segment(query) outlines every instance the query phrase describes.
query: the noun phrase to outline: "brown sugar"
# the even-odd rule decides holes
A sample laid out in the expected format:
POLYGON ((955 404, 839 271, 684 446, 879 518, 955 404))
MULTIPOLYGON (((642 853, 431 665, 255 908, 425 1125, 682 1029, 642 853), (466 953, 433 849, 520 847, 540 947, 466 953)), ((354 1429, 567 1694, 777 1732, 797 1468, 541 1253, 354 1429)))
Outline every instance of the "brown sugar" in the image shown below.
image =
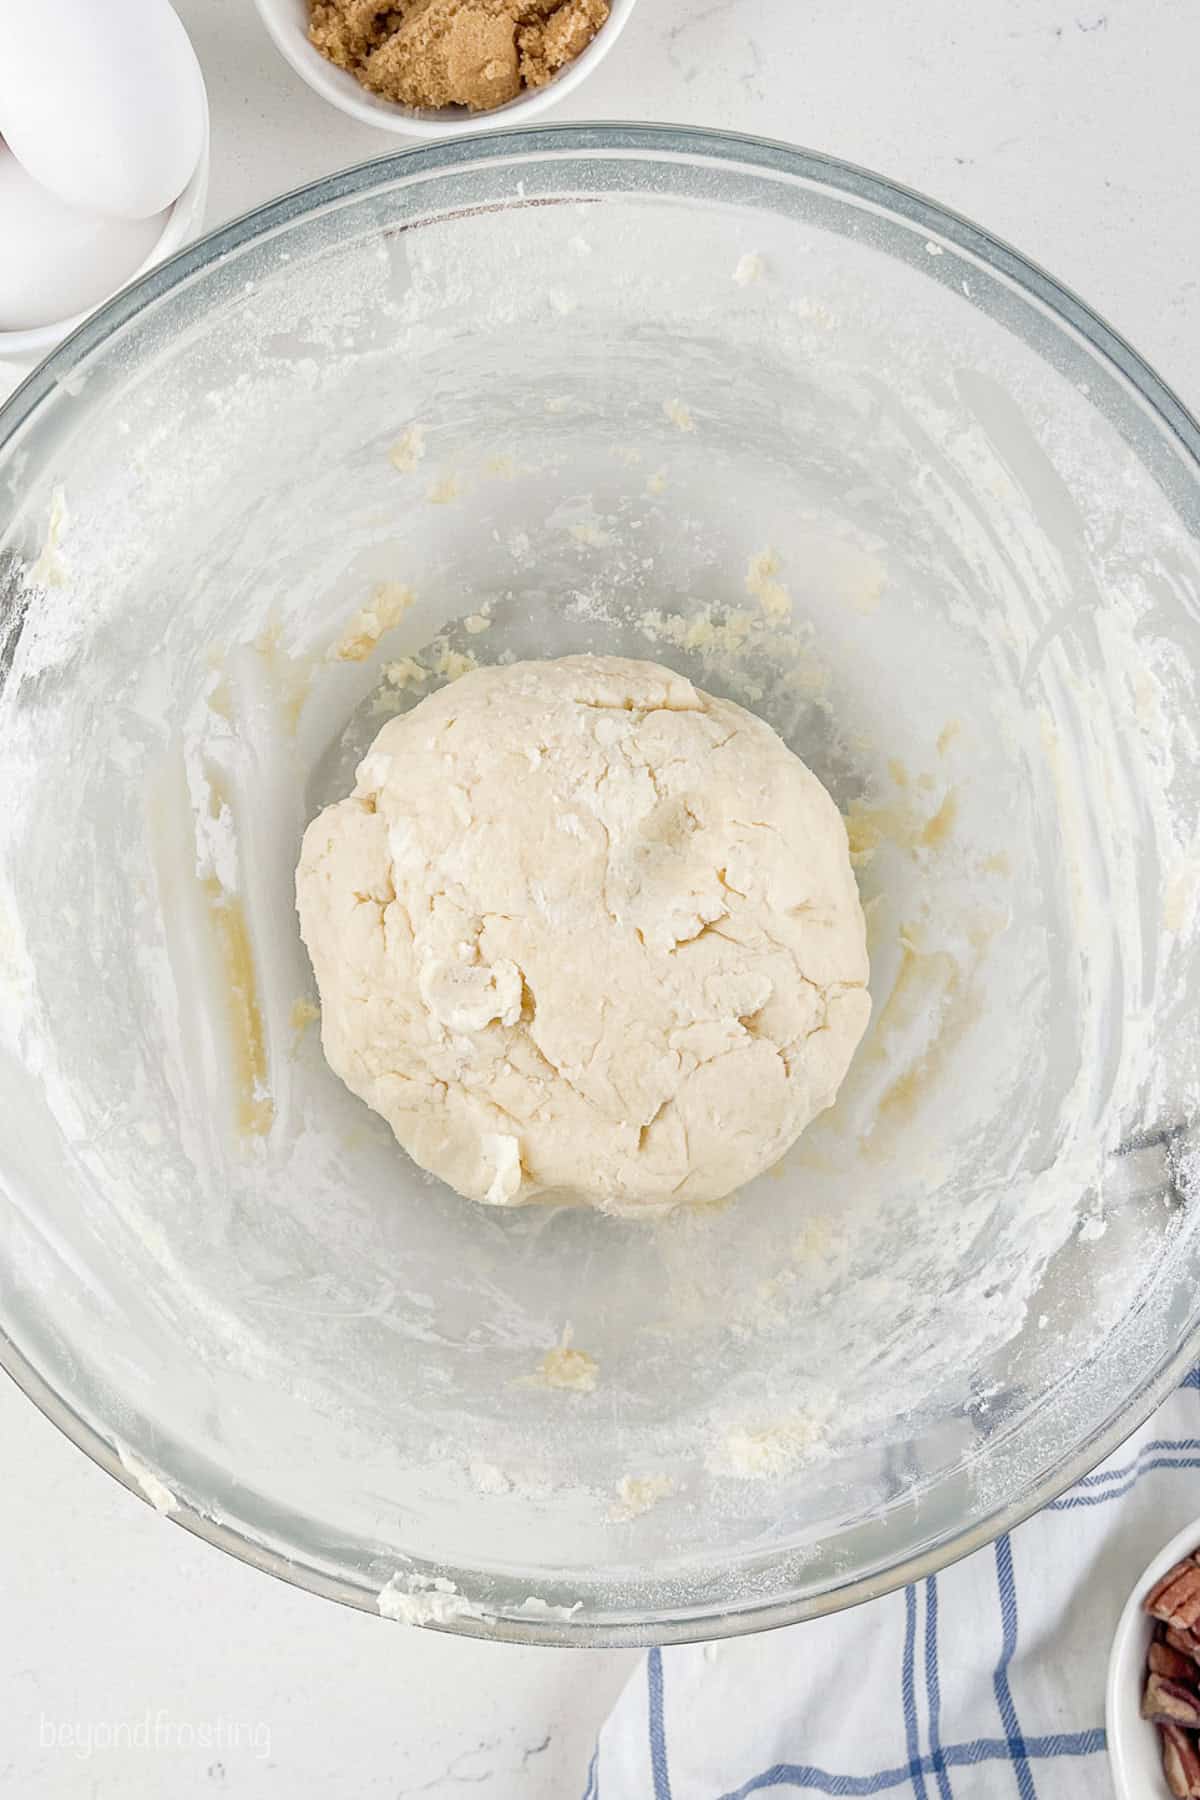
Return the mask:
POLYGON ((324 56, 356 77, 368 90, 412 108, 433 109, 458 105, 477 111, 493 109, 516 97, 522 90, 543 87, 583 50, 609 18, 609 0, 393 0, 391 5, 372 0, 310 0, 309 40, 324 56))

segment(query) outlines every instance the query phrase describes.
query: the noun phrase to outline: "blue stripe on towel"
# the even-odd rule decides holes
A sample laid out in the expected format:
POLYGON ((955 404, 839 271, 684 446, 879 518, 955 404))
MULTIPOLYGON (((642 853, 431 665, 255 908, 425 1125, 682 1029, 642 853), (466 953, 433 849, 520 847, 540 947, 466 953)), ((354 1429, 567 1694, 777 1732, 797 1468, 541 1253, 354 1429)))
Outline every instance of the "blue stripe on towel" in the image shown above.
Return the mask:
POLYGON ((1153 1456, 1139 1463, 1134 1473, 1120 1483, 1097 1490, 1080 1492, 1077 1487, 1061 1498, 1048 1504, 1046 1511, 1064 1511, 1099 1505, 1120 1498, 1131 1490, 1144 1475, 1157 1470, 1170 1469, 1186 1470, 1200 1468, 1200 1457, 1178 1457, 1173 1454, 1153 1456))
MULTIPOLYGON (((720 1800, 746 1800, 749 1795, 766 1789, 790 1786, 832 1796, 870 1796, 909 1783, 912 1771, 908 1764, 863 1776, 836 1774, 812 1766, 780 1763, 760 1773, 735 1790, 723 1795, 720 1800)), ((1051 1758, 1088 1756, 1104 1752, 1107 1741, 1103 1729, 1095 1728, 1079 1732, 1027 1738, 1022 1745, 1026 1763, 1051 1758)), ((989 1761, 1013 1761, 1012 1747, 1007 1739, 989 1738, 944 1746, 941 1754, 947 1767, 967 1766, 989 1761)), ((933 1758, 921 1758, 923 1772, 933 1773, 933 1758)))
POLYGON ((952 1789, 942 1752, 940 1737, 940 1680, 938 1662, 938 1608, 937 1577, 933 1576, 926 1579, 925 1640, 925 1667, 928 1715, 928 1731, 930 1750, 930 1764, 937 1778, 938 1789, 941 1800, 953 1800, 952 1789))
POLYGON ((662 1652, 656 1647, 649 1651, 647 1659, 648 1705, 650 1757, 654 1788, 654 1800, 671 1800, 671 1795, 664 1725, 662 1652))
POLYGON ((1036 1789, 1008 1680, 1008 1670, 1016 1650, 1018 1635, 1018 1613, 1010 1536, 1006 1533, 995 1544, 995 1554, 1002 1633, 1001 1653, 993 1677, 994 1692, 1014 1766, 1020 1800, 1036 1800, 1036 1789))
POLYGON ((902 1704, 910 1773, 916 1800, 927 1800, 920 1748, 915 1692, 915 1654, 917 1601, 915 1585, 905 1589, 905 1632, 902 1663, 902 1704))

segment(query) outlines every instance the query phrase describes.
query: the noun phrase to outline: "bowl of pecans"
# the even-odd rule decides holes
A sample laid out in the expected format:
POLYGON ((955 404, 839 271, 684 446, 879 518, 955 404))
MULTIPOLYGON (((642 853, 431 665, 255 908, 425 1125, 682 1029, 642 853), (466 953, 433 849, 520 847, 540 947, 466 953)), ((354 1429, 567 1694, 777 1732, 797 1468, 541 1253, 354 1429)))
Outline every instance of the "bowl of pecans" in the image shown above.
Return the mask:
POLYGON ((1106 1702, 1108 1746, 1118 1800, 1200 1800, 1200 1522, 1195 1522, 1173 1539, 1150 1565, 1132 1593, 1119 1621, 1110 1662, 1106 1702))

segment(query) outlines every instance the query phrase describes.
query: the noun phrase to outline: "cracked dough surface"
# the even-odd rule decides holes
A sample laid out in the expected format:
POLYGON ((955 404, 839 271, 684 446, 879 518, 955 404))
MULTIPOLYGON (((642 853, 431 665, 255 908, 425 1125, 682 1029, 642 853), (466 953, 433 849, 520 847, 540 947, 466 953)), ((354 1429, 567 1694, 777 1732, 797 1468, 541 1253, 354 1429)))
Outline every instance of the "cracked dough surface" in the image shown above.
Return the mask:
POLYGON ((335 1072, 388 1122, 413 1159, 471 1199, 509 1206, 564 1192, 610 1212, 630 1213, 722 1197, 772 1164, 835 1095, 869 1017, 864 923, 840 815, 825 789, 764 721, 653 663, 579 655, 473 671, 386 724, 358 768, 354 793, 321 813, 306 831, 296 878, 299 918, 320 988, 324 1053, 335 1072))

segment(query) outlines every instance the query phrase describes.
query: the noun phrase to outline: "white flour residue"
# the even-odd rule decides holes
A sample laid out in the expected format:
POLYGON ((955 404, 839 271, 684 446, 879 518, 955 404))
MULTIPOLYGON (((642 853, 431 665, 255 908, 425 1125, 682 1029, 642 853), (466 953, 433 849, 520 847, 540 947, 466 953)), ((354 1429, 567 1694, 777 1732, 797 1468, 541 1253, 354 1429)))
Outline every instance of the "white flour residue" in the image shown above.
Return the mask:
POLYGON ((30 571, 30 579, 33 584, 49 587, 61 587, 67 579, 70 570, 60 547, 62 537, 71 522, 63 486, 56 486, 52 491, 45 539, 37 559, 30 571))
POLYGON ((582 1609, 583 1601, 577 1601, 568 1606, 549 1602, 537 1595, 528 1595, 516 1610, 527 1617, 550 1619, 558 1621, 570 1621, 582 1609))
POLYGON ((425 455, 425 426, 420 423, 412 423, 393 444, 388 453, 391 464, 399 473, 412 473, 425 455))
POLYGON ((751 1480, 781 1479, 823 1450, 821 1429, 813 1419, 792 1417, 767 1423, 732 1428, 708 1455, 709 1468, 716 1474, 751 1480))
POLYGON ((565 1391, 586 1394, 594 1393, 599 1377, 599 1365, 594 1357, 574 1345, 572 1326, 566 1325, 559 1343, 545 1353, 538 1366, 536 1373, 528 1379, 532 1384, 565 1391))
POLYGON ((465 1617, 478 1616, 475 1609, 467 1599, 459 1593, 455 1583, 447 1577, 430 1577, 407 1571, 397 1571, 379 1592, 376 1600, 380 1617, 415 1626, 446 1625, 465 1617))
POLYGON ((178 1500, 171 1488, 153 1471, 119 1443, 115 1446, 121 1465, 138 1490, 154 1509, 164 1516, 169 1515, 177 1508, 178 1500))
POLYGON ((765 275, 765 263, 763 258, 755 252, 745 252, 739 259, 733 271, 733 280, 738 286, 745 287, 761 282, 765 275))
POLYGON ((669 1475, 637 1476, 627 1474, 621 1477, 617 1485, 616 1496, 608 1511, 609 1521, 616 1523, 629 1522, 648 1512, 676 1491, 676 1479, 669 1475))

